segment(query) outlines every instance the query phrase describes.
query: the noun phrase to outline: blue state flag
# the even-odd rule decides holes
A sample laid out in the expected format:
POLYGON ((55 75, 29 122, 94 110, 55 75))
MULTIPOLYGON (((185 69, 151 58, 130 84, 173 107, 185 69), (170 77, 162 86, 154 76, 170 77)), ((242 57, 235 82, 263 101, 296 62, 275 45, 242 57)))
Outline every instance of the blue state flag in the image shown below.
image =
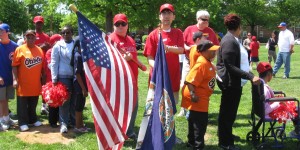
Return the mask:
POLYGON ((157 52, 155 58, 155 64, 153 70, 153 75, 150 82, 149 91, 151 87, 154 91, 153 105, 151 113, 145 136, 142 143, 141 148, 143 150, 171 150, 175 142, 175 120, 174 115, 176 112, 176 106, 171 85, 165 53, 164 46, 162 39, 160 34, 159 38, 159 42, 157 52))

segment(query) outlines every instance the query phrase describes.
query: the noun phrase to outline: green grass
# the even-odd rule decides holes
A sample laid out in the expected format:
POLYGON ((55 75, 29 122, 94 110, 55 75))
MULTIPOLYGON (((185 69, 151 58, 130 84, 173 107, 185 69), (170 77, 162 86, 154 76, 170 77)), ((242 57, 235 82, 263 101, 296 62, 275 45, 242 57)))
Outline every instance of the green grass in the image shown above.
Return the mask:
MULTIPOLYGON (((29 144, 18 139, 16 136, 19 132, 18 129, 12 129, 6 132, 0 132, 0 150, 6 150, 10 149, 17 150, 35 150, 44 149, 48 150, 57 149, 74 150, 97 149, 97 145, 96 136, 94 131, 89 133, 78 135, 74 134, 71 138, 75 138, 75 141, 67 145, 59 144, 51 144, 47 145, 43 144, 29 144)), ((247 83, 243 89, 243 93, 240 104, 237 117, 234 126, 233 133, 241 137, 241 140, 234 142, 244 150, 250 150, 254 148, 251 143, 246 141, 246 134, 252 129, 248 121, 250 118, 250 112, 252 103, 251 100, 251 88, 250 83, 247 83)), ((299 54, 300 46, 296 45, 295 48, 295 52, 292 56, 290 79, 282 79, 279 77, 283 76, 283 66, 270 83, 270 85, 273 89, 286 91, 285 92, 288 96, 299 97, 299 93, 298 84, 300 80, 299 71, 300 73, 300 58, 299 54)), ((218 150, 217 123, 220 101, 221 92, 217 86, 214 93, 211 97, 209 111, 209 119, 208 128, 206 133, 205 150, 218 150)), ((148 72, 143 72, 139 71, 139 108, 135 129, 137 134, 138 132, 141 121, 147 94, 147 90, 148 72)), ((186 142, 187 140, 187 120, 183 117, 176 117, 176 135, 186 142)), ((88 104, 84 111, 84 122, 90 127, 94 129, 91 108, 88 104)), ((289 139, 284 142, 285 147, 282 149, 291 150, 297 149, 297 139, 289 139)), ((262 43, 259 53, 259 57, 261 61, 267 61, 267 51, 262 43)), ((135 142, 131 140, 125 142, 123 149, 135 149, 135 142)), ((16 101, 12 100, 9 104, 13 112, 16 113, 16 101)), ((187 149, 184 144, 179 144, 173 149, 180 150, 187 149)), ((143 63, 147 64, 146 57, 145 59, 139 50, 139 58, 143 63)), ((292 130, 292 123, 287 124, 287 133, 292 130)), ((39 116, 43 122, 47 122, 47 118, 43 116, 39 116)), ((40 113, 40 100, 36 111, 40 113)), ((180 110, 180 106, 178 105, 176 110, 180 110)), ((257 74, 256 70, 252 71, 257 74)), ((270 140, 271 145, 273 140, 270 140)))

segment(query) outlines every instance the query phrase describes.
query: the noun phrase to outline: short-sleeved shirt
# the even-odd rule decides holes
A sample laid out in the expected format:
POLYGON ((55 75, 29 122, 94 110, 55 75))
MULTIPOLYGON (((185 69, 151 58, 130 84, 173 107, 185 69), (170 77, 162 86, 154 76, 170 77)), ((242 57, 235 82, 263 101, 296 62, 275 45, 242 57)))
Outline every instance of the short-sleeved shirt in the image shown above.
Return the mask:
POLYGON ((182 92, 182 101, 181 106, 187 109, 202 112, 208 112, 209 100, 209 98, 213 92, 215 85, 215 80, 216 71, 212 63, 204 58, 203 56, 200 56, 197 61, 193 68, 192 67, 186 78, 186 82, 190 83, 190 84, 194 85, 195 89, 195 95, 199 97, 199 101, 197 102, 192 102, 191 99, 190 92, 186 84, 185 87, 184 85, 182 92))
POLYGON ((81 77, 84 85, 87 90, 87 85, 84 71, 82 57, 80 53, 79 52, 75 52, 74 57, 74 74, 75 72, 74 79, 74 89, 77 94, 82 94, 82 88, 80 86, 76 77, 76 74, 80 74, 81 77))
POLYGON ((197 50, 197 45, 193 45, 190 50, 189 56, 190 68, 192 68, 195 64, 197 60, 201 54, 201 52, 200 54, 197 50))
POLYGON ((16 49, 13 58, 12 67, 17 67, 18 77, 18 82, 17 95, 20 96, 36 96, 40 95, 41 89, 41 76, 43 65, 44 56, 43 52, 41 48, 37 46, 30 48, 25 44, 16 49))
MULTIPOLYGON (((191 46, 194 45, 193 36, 194 33, 197 32, 202 31, 200 32, 207 33, 208 35, 207 41, 208 40, 210 40, 215 45, 219 45, 219 41, 213 29, 209 27, 204 28, 203 30, 199 30, 197 26, 198 25, 190 25, 192 26, 188 26, 185 30, 183 34, 184 36, 184 41, 187 46, 191 46)), ((186 51, 186 56, 188 57, 190 52, 188 51, 186 51)))
MULTIPOLYGON (((40 33, 36 32, 36 38, 35 45, 39 46, 45 43, 49 43, 50 41, 50 37, 45 33, 44 32, 40 33)), ((46 52, 47 51, 43 51, 45 55, 46 52)))
POLYGON ((0 85, 0 87, 2 87, 11 86, 13 83, 12 66, 11 66, 13 55, 15 50, 18 46, 15 42, 11 41, 7 44, 2 44, 0 41, 0 76, 4 81, 4 85, 0 85))
MULTIPOLYGON (((120 36, 114 32, 108 36, 116 43, 119 44, 120 48, 126 51, 127 52, 131 53, 132 57, 134 60, 138 60, 137 57, 136 43, 135 42, 131 37, 126 35, 125 37, 120 36)), ((131 59, 128 63, 131 69, 132 70, 135 77, 136 82, 137 84, 138 76, 138 65, 133 61, 131 59)))
MULTIPOLYGON (((180 88, 180 66, 178 54, 173 53, 171 52, 167 52, 166 55, 166 59, 168 67, 169 74, 173 92, 178 92, 180 88)), ((181 47, 184 47, 183 33, 180 29, 172 28, 171 27, 170 31, 161 31, 162 39, 165 45, 181 47)), ((152 56, 155 60, 155 56, 157 51, 159 35, 159 31, 160 30, 156 29, 155 30, 151 32, 147 38, 144 51, 143 53, 145 57, 152 56)), ((152 76, 153 68, 151 66, 150 71, 150 79, 152 76)))
POLYGON ((258 57, 259 55, 258 56, 258 51, 260 47, 258 42, 256 41, 252 41, 250 44, 250 49, 251 51, 250 56, 253 57, 258 57))
POLYGON ((284 31, 280 31, 278 38, 278 46, 279 52, 290 52, 290 45, 294 45, 294 36, 292 32, 290 30, 286 29, 284 31))

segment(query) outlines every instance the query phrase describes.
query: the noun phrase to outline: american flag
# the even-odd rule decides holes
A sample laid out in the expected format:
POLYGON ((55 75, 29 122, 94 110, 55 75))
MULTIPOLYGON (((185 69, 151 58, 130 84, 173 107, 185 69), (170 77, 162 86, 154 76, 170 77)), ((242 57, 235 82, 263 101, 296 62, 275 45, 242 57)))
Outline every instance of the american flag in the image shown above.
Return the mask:
POLYGON ((133 109, 136 103, 137 88, 135 82, 134 76, 126 61, 119 52, 114 42, 92 23, 79 12, 77 12, 78 22, 78 28, 82 53, 83 63, 87 80, 88 88, 90 96, 95 128, 98 142, 98 149, 119 149, 122 147, 123 143, 127 137, 125 134, 129 125, 133 109))

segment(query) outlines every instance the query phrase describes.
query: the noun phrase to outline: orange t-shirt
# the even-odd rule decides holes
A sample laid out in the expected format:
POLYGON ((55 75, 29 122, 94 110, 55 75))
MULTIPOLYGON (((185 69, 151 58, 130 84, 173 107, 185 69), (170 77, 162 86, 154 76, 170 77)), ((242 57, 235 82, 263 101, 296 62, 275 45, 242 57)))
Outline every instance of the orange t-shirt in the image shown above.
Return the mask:
POLYGON ((186 78, 186 81, 195 86, 195 94, 199 97, 199 101, 195 103, 191 101, 191 98, 190 93, 188 88, 185 84, 182 91, 182 101, 181 106, 187 109, 196 111, 201 112, 208 112, 209 100, 209 98, 213 92, 215 84, 215 77, 216 73, 215 68, 211 62, 207 60, 202 56, 200 56, 197 60, 197 61, 193 68, 192 67, 186 78))
POLYGON ((197 45, 193 45, 190 50, 189 56, 190 64, 190 68, 192 68, 195 64, 198 58, 198 57, 202 54, 198 52, 197 49, 197 45))
POLYGON ((17 67, 18 75, 18 82, 17 95, 20 96, 36 96, 40 95, 41 89, 41 76, 43 64, 44 57, 42 49, 37 46, 33 48, 28 48, 26 43, 16 49, 14 54, 13 57, 12 65, 13 67, 17 67))

